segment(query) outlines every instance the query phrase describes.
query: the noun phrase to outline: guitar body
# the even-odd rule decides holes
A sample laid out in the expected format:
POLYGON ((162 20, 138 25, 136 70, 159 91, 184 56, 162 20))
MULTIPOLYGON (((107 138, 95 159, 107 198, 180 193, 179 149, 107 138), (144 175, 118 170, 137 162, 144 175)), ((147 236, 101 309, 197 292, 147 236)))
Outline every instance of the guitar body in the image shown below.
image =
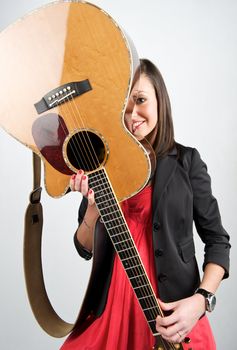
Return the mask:
POLYGON ((132 80, 138 61, 135 51, 120 28, 109 15, 94 5, 85 2, 61 1, 50 4, 35 11, 14 23, 0 34, 0 66, 1 86, 0 125, 11 135, 40 156, 43 161, 45 170, 45 186, 49 195, 56 197, 64 195, 67 191, 70 176, 79 169, 83 169, 89 174, 104 166, 116 197, 120 201, 136 193, 145 186, 150 174, 150 163, 148 155, 140 144, 125 128, 123 118, 132 80))

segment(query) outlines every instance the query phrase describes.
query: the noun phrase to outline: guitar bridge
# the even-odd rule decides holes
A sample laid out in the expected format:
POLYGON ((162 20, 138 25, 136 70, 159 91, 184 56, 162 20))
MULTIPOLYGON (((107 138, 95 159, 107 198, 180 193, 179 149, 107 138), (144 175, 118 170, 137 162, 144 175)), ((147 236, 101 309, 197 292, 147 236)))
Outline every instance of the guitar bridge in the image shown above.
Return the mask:
POLYGON ((91 90, 92 90, 91 84, 90 83, 88 79, 85 80, 77 82, 74 82, 68 83, 54 89, 49 92, 38 102, 34 104, 35 107, 38 114, 40 114, 57 106, 66 102, 91 90))

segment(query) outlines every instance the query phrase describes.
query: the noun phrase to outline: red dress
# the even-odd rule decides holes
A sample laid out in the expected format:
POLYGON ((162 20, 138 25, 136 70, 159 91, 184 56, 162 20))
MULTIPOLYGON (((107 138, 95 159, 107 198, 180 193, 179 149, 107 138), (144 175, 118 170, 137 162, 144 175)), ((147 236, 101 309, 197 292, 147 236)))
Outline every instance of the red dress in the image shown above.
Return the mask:
MULTIPOLYGON (((62 346, 60 350, 151 350, 154 344, 154 338, 152 334, 138 302, 122 266, 122 265, 116 253, 114 263, 112 277, 105 309, 102 315, 93 322, 83 333, 76 337, 70 335, 62 346)), ((122 207, 125 217, 151 283, 155 292, 157 293, 152 237, 152 199, 152 187, 148 186, 135 196, 123 202, 122 207)), ((203 317, 190 333, 189 337, 192 339, 192 350, 215 350, 215 344, 207 318, 203 317)), ((184 350, 188 350, 191 347, 184 344, 184 350)))

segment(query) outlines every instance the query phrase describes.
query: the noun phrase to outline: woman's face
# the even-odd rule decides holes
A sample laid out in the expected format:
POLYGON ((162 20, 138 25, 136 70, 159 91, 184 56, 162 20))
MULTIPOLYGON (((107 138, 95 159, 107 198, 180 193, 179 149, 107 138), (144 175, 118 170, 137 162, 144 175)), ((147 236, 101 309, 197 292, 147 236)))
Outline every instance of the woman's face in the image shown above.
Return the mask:
POLYGON ((135 84, 131 92, 128 104, 126 109, 125 116, 125 122, 126 126, 131 133, 140 141, 149 134, 150 134, 157 124, 158 119, 157 102, 155 91, 153 86, 148 77, 143 73, 135 84))

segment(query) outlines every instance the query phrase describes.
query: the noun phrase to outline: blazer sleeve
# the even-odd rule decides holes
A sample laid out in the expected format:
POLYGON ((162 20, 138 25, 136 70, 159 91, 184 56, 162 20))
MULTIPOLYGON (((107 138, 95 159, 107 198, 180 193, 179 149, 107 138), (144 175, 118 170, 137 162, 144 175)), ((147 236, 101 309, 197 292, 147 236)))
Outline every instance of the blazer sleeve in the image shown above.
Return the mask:
MULTIPOLYGON (((91 252, 87 249, 78 241, 76 232, 75 231, 74 238, 74 244, 77 251, 80 256, 86 260, 90 260, 92 257, 92 252, 91 252)), ((88 201, 86 197, 83 197, 78 212, 78 220, 79 226, 82 222, 87 208, 87 205, 88 201)))
POLYGON ((229 236, 222 225, 221 218, 216 198, 212 195, 211 184, 211 180, 207 170, 207 166, 201 159, 199 153, 196 149, 193 149, 191 162, 190 173, 189 175, 193 191, 193 213, 195 225, 198 233, 205 245, 205 250, 203 268, 210 262, 215 263, 221 266, 225 269, 224 279, 229 276, 229 250, 230 252, 229 236))

